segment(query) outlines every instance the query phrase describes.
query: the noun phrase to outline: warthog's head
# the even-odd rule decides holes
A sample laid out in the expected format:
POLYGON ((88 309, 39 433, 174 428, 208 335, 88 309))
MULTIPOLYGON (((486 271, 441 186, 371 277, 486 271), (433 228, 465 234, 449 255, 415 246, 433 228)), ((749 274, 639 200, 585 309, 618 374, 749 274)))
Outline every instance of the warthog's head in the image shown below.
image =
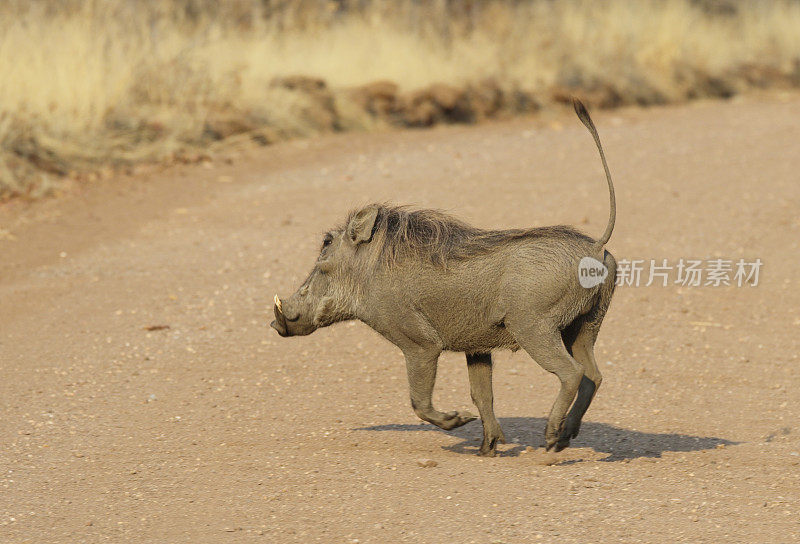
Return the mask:
POLYGON ((368 245, 373 236, 380 206, 368 206, 350 215, 344 227, 333 230, 325 234, 317 261, 307 278, 295 293, 285 300, 281 300, 276 293, 274 300, 274 309, 275 320, 270 324, 282 337, 307 335, 319 328, 341 321, 355 318, 358 293, 368 274, 365 268, 369 252, 363 246, 368 245))
POLYGON ((270 324, 282 336, 307 335, 319 328, 344 320, 360 318, 380 307, 380 301, 375 301, 378 276, 396 287, 404 278, 414 280, 427 266, 444 266, 449 259, 484 253, 496 246, 503 239, 491 230, 485 233, 436 210, 411 210, 405 207, 372 204, 351 213, 342 226, 326 233, 314 268, 298 290, 287 299, 281 300, 276 294, 274 308, 275 320, 270 324), (373 307, 364 309, 369 299, 373 307))

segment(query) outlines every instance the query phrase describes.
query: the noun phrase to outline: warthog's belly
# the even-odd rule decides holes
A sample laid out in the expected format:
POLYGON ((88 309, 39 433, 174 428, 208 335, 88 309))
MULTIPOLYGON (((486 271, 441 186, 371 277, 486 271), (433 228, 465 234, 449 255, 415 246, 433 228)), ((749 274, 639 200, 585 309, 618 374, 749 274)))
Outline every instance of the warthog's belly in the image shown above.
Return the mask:
POLYGON ((453 336, 449 338, 442 338, 445 342, 445 349, 451 351, 474 353, 487 353, 499 349, 509 349, 515 351, 520 348, 513 337, 503 325, 497 325, 489 328, 475 329, 471 331, 461 331, 461 334, 453 336))

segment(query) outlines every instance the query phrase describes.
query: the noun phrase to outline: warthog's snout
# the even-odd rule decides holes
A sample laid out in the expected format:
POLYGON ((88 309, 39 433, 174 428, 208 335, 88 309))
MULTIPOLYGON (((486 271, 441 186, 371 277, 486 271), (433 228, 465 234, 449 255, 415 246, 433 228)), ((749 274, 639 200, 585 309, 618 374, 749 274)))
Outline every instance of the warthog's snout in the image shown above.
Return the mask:
POLYGON ((287 337, 304 333, 292 329, 292 324, 298 322, 300 318, 300 312, 291 310, 292 306, 288 305, 284 308, 284 303, 276 294, 274 298, 274 305, 273 310, 275 318, 269 325, 277 331, 280 336, 287 337))
POLYGON ((290 336, 287 319, 283 312, 283 306, 281 301, 277 294, 274 297, 274 308, 273 308, 275 319, 269 325, 276 330, 280 336, 285 337, 290 336))

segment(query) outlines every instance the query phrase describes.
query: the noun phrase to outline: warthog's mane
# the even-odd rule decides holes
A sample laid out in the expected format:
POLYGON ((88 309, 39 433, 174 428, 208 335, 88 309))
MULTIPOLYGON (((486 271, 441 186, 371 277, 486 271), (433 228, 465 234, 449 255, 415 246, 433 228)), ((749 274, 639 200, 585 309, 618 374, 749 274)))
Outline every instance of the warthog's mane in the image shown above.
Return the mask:
MULTIPOLYGON (((522 229, 486 230, 474 227, 440 210, 428 209, 413 209, 407 206, 397 206, 386 204, 373 204, 378 210, 370 244, 373 257, 386 266, 392 266, 410 257, 443 266, 452 261, 489 253, 505 243, 534 238, 574 239, 578 238, 592 243, 592 239, 572 227, 562 225, 522 229)), ((347 223, 361 210, 354 210, 348 218, 347 223)))

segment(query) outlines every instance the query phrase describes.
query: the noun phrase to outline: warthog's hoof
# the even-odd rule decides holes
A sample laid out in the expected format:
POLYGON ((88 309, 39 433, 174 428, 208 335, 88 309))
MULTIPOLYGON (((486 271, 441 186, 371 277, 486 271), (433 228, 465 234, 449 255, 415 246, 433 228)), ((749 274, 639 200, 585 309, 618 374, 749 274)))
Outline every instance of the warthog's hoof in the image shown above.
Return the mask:
POLYGON ((548 425, 545 433, 546 451, 554 450, 557 452, 564 449, 570 445, 570 437, 571 429, 570 425, 567 425, 562 421, 557 430, 552 428, 548 425))
POLYGON ((452 411, 445 414, 441 422, 435 422, 436 425, 445 430, 450 430, 464 425, 478 418, 476 416, 466 411, 462 412, 452 411))
POLYGON ((570 443, 570 438, 565 438, 567 439, 559 439, 555 445, 555 452, 559 452, 568 447, 569 447, 570 443))
POLYGON ((564 428, 562 432, 559 437, 559 441, 566 437, 569 439, 573 439, 578 436, 581 424, 579 419, 576 423, 572 418, 568 418, 564 428))
POLYGON ((557 452, 559 452, 566 448, 570 446, 571 432, 568 426, 565 426, 561 431, 557 437, 551 437, 546 439, 546 451, 554 450, 557 452))
POLYGON ((483 441, 478 454, 479 456, 490 457, 494 457, 496 454, 496 446, 499 442, 505 444, 506 440, 502 431, 498 429, 498 430, 490 433, 484 437, 483 441))

